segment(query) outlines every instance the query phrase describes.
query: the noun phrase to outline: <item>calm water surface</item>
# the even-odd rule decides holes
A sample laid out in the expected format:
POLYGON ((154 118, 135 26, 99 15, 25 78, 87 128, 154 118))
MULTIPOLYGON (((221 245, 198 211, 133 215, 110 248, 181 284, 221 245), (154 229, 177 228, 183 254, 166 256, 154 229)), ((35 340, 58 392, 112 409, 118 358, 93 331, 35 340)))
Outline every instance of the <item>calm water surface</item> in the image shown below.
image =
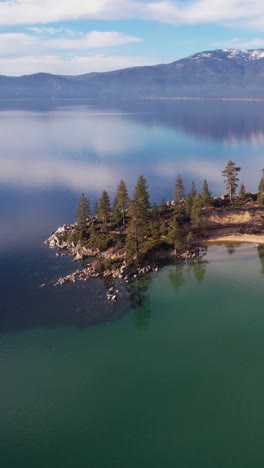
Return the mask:
POLYGON ((264 418, 263 398, 264 386, 263 358, 264 344, 263 285, 264 261, 260 251, 251 245, 210 247, 205 257, 198 262, 167 267, 155 275, 136 282, 126 291, 122 286, 118 304, 109 304, 106 299, 104 283, 96 281, 54 289, 51 284, 55 279, 77 267, 70 258, 56 258, 55 253, 44 246, 43 241, 57 225, 74 221, 74 210, 81 192, 85 191, 93 204, 105 187, 112 196, 120 178, 126 180, 131 194, 138 175, 143 173, 148 180, 152 200, 158 201, 162 195, 170 199, 176 174, 181 173, 187 187, 193 178, 199 188, 205 176, 214 193, 224 192, 221 172, 229 158, 242 166, 241 178, 249 190, 256 190, 263 164, 264 140, 263 103, 129 103, 110 104, 60 102, 38 106, 7 103, 0 110, 0 364, 1 375, 0 398, 0 462, 3 467, 151 467, 263 467, 264 457, 262 437, 264 418), (47 288, 39 287, 45 281, 47 288))

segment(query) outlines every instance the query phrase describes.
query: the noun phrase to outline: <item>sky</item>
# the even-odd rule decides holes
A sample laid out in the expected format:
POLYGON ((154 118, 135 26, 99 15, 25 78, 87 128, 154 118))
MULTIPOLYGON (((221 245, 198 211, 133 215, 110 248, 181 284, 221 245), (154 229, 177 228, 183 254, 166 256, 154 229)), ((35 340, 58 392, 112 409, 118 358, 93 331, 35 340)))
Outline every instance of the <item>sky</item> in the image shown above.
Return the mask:
POLYGON ((264 0, 76 0, 0 0, 0 75, 15 76, 40 72, 47 72, 57 74, 76 75, 84 73, 106 71, 129 67, 172 62, 201 51, 223 48, 247 49, 264 48, 264 0))

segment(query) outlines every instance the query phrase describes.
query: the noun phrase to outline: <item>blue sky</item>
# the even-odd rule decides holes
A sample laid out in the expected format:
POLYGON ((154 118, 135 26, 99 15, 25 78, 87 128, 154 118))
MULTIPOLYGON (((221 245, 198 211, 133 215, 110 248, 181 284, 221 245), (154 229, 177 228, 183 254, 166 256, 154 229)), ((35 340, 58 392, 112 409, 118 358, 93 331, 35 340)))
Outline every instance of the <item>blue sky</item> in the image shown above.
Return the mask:
POLYGON ((0 0, 0 75, 19 75, 43 71, 60 74, 78 74, 96 71, 104 71, 133 66, 166 63, 179 59, 200 51, 221 48, 264 48, 264 0, 186 0, 0 0))

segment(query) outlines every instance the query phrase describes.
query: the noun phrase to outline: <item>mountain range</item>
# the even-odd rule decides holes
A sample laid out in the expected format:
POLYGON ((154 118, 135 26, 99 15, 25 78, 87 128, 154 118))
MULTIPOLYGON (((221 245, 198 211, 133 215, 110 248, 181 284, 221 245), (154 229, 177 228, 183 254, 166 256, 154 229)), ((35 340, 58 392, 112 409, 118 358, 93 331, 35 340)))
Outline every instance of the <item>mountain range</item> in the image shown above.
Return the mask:
POLYGON ((17 77, 11 77, 0 75, 0 99, 45 99, 90 98, 183 98, 205 98, 264 99, 264 49, 246 50, 224 49, 201 52, 171 63, 151 66, 136 67, 101 73, 91 73, 73 76, 63 76, 44 73, 39 73, 17 77))

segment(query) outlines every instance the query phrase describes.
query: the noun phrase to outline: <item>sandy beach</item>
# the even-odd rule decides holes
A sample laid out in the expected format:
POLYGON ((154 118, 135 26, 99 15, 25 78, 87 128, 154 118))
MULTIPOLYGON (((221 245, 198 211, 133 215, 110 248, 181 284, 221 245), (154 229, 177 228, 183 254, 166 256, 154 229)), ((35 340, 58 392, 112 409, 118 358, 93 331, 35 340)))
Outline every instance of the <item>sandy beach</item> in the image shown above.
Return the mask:
POLYGON ((227 242, 248 243, 260 244, 264 244, 264 235, 255 235, 245 234, 233 233, 235 234, 221 235, 215 235, 206 240, 206 243, 227 242))

